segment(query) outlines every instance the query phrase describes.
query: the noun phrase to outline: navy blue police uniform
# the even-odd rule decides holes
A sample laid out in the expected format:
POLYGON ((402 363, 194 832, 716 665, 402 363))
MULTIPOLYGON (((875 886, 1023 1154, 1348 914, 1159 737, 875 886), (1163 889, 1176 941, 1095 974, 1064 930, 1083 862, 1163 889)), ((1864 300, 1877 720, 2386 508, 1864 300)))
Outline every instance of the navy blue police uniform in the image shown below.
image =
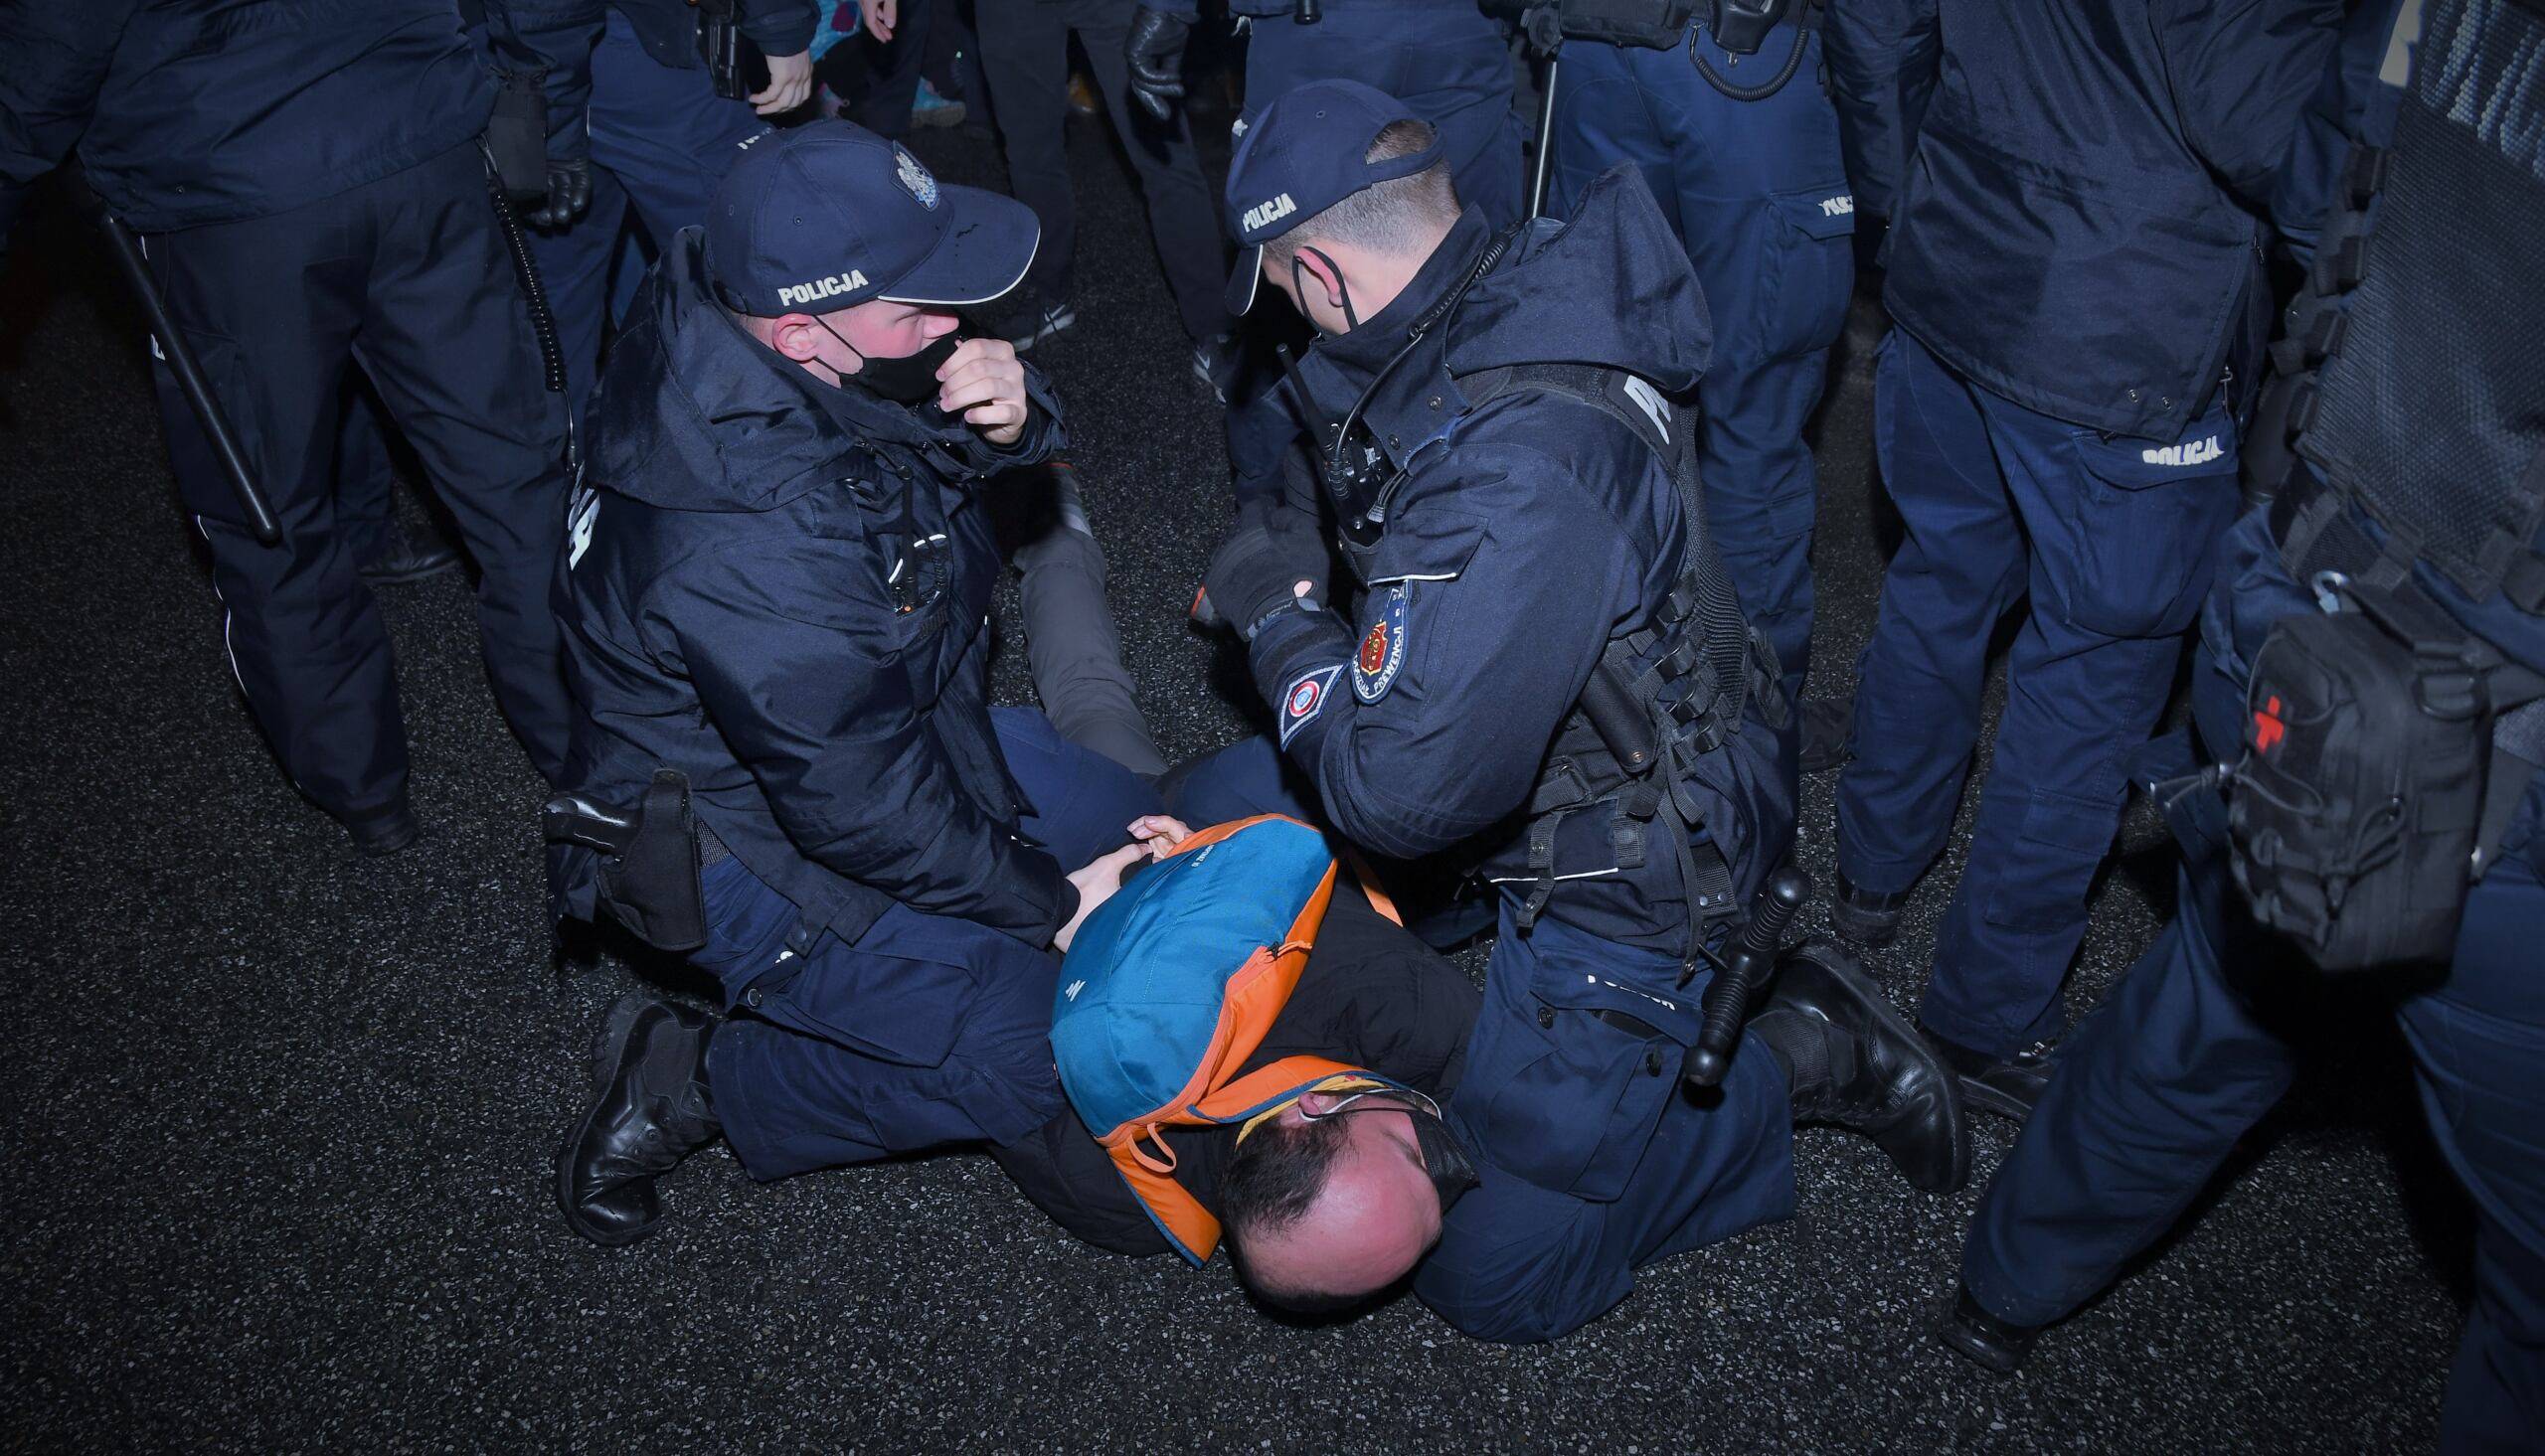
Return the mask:
MULTIPOLYGON (((2535 464, 2545 440, 2545 409, 2526 362, 2540 296, 2517 224, 2545 193, 2545 159, 2534 144, 2545 114, 2544 24, 2505 3, 2388 4, 2365 7, 2374 36, 2361 54, 2387 81, 2348 109, 2355 138, 2392 149, 2392 177, 2419 168, 2420 198, 2456 197, 2421 214, 2407 242, 2397 182, 2373 208, 2364 272, 2370 290, 2442 300, 2428 309, 2349 311, 2348 337, 2322 368, 2320 421, 2373 416, 2392 402, 2381 453, 2434 469, 2428 435, 2482 436, 2495 453, 2451 448, 2447 474, 2419 484, 2374 471, 2320 432, 2301 433, 2295 472, 2273 505, 2247 514, 2230 533, 2205 612, 2193 681, 2194 730, 2208 759, 2268 740, 2246 695, 2257 655, 2276 623, 2317 611, 2320 571, 2364 579, 2409 561, 2409 581, 2472 636, 2529 671, 2545 670, 2545 508, 2535 464), (2422 559, 2363 498, 2397 499, 2388 484, 2417 489, 2447 523, 2489 522, 2501 502, 2525 529, 2468 580, 2465 562, 2422 559), (2409 29, 2385 40, 2398 8, 2421 13, 2406 121, 2396 124, 2409 29), (2402 365, 2411 379, 2369 370, 2345 381, 2342 372, 2382 360, 2402 365), (2433 191, 2450 170, 2479 185, 2433 191)), ((2184 850, 2176 917, 2071 1041, 2036 1110, 1980 1206, 1962 1259, 1970 1318, 2019 1327, 1985 1331, 1987 1357, 2009 1365, 2035 1328, 2075 1313, 2171 1226, 2296 1075, 2294 1006, 2321 998, 2316 974, 2257 923, 2230 873, 2228 812, 2214 792, 2173 794, 2166 810, 2184 850)), ((2531 1451, 2545 1428, 2545 1158, 2534 1133, 2545 1116, 2545 993, 2535 948, 2545 933, 2545 775, 2532 780, 2464 906, 2443 974, 2412 982, 2393 1002, 2435 1144, 2471 1197, 2474 1232, 2471 1304, 2441 1421, 2441 1450, 2531 1451)), ((2288 190, 2321 202, 2344 171, 2344 149, 2318 140, 2298 149, 2294 164, 2324 169, 2288 190)), ((2513 766, 2496 748, 2493 774, 2513 766)))
POLYGON ((2010 653, 2005 705, 1963 874, 1940 930, 1921 1023, 1976 1059, 2007 1060, 2064 1030, 2060 988, 2085 926, 2087 890, 2119 827, 2126 755, 2152 731, 2237 500, 2237 379, 2251 376, 2271 305, 2262 275, 2265 209, 2296 116, 2330 51, 2335 0, 2267 0, 2232 6, 2164 0, 2086 8, 1943 0, 1943 65, 1892 225, 1885 302, 1897 326, 1878 358, 1875 447, 1905 535, 1885 574, 1879 620, 1861 659, 1849 765, 1838 784, 1840 892, 1855 901, 1896 904, 1944 848, 1978 737, 1990 645, 2005 614, 2027 604, 2010 653))
MULTIPOLYGON (((553 156, 587 158, 593 174, 590 208, 581 218, 533 232, 532 246, 557 323, 573 401, 582 408, 594 384, 612 297, 610 273, 622 254, 622 232, 631 222, 657 250, 681 229, 704 223, 709 197, 742 144, 771 129, 747 101, 717 96, 698 46, 699 8, 687 0, 519 0, 519 18, 533 44, 553 62, 547 76, 553 156)), ((744 0, 738 28, 766 55, 791 56, 808 52, 818 21, 812 0, 744 0)))
MULTIPOLYGON (((1468 0, 1350 0, 1322 6, 1314 23, 1301 23, 1293 0, 1231 0, 1230 11, 1249 26, 1245 108, 1232 130, 1241 139, 1274 100, 1306 83, 1334 80, 1356 81, 1400 99, 1412 114, 1439 130, 1460 199, 1498 229, 1519 220, 1526 204, 1519 136, 1512 110, 1513 65, 1506 31, 1468 0)), ((1278 388, 1260 388, 1232 405, 1227 422, 1236 492, 1242 502, 1273 499, 1282 488, 1283 465, 1300 426, 1278 388)), ((1197 0, 1161 0, 1143 8, 1193 19, 1197 0)))
POLYGON ((153 367, 181 498, 208 542, 230 658, 250 707, 293 783, 373 849, 412 840, 407 752, 388 636, 340 520, 334 461, 347 375, 358 366, 413 442, 480 569, 477 618, 496 700, 543 775, 562 767, 570 714, 547 587, 564 537, 564 402, 546 391, 528 307, 504 243, 479 142, 497 91, 489 58, 445 0, 319 6, 281 26, 252 0, 96 4, 12 6, 0 18, 0 233, 5 236, 28 185, 76 145, 101 198, 142 240, 171 317, 190 342, 282 527, 277 545, 259 545, 166 365, 153 367))
POLYGON ((1552 132, 1551 204, 1561 216, 1606 169, 1624 161, 1639 170, 1682 243, 1709 303, 1715 329, 1714 362, 1699 384, 1699 456, 1711 526, 1746 611, 1778 652, 1787 698, 1798 699, 1807 671, 1813 613, 1809 552, 1817 502, 1814 460, 1802 430, 1822 397, 1830 350, 1844 327, 1852 288, 1854 210, 1816 28, 1806 23, 1812 7, 1798 0, 1740 66, 1702 23, 1689 26, 1683 43, 1665 50, 1569 38, 1562 48, 1552 132), (1786 66, 1792 74, 1765 95, 1749 95, 1786 66))
MULTIPOLYGON (((717 1030, 707 1066, 724 1132, 752 1175, 765 1179, 961 1140, 1010 1141, 1062 1110, 1046 1038, 1057 959, 1048 947, 1078 903, 1064 873, 1124 842, 1124 827, 1157 800, 1129 771, 1062 740, 1041 714, 988 707, 985 651, 998 559, 978 490, 993 472, 1043 460, 1063 439, 1052 397, 1033 374, 1031 419, 1016 445, 995 449, 958 418, 818 379, 744 334, 728 307, 764 317, 842 308, 875 296, 920 303, 1000 293, 1022 276, 1036 237, 1031 213, 1004 198, 938 184, 906 151, 846 123, 816 123, 754 144, 726 177, 710 227, 683 231, 649 278, 596 394, 590 491, 579 495, 560 599, 579 714, 567 786, 594 803, 634 804, 659 769, 684 774, 698 827, 706 939, 690 958, 717 978, 735 1015, 717 1030)), ((592 919, 607 895, 596 851, 566 843, 552 847, 551 882, 563 913, 592 919)))
MULTIPOLYGON (((1792 821, 1763 710, 1775 692, 1685 494, 1683 398, 1705 369, 1710 332, 1702 292, 1641 182, 1623 172, 1586 191, 1571 221, 1499 234, 1469 208, 1395 302, 1309 352, 1301 372, 1317 412, 1357 400, 1386 485, 1378 498, 1334 499, 1361 591, 1357 612, 1280 608, 1252 627, 1253 678, 1276 717, 1278 753, 1306 781, 1308 803, 1281 799, 1261 769, 1266 749, 1245 746, 1189 775, 1182 806, 1205 816, 1287 803, 1376 857, 1452 860, 1499 887, 1499 933, 1451 1121, 1486 1166, 1482 1185, 1450 1209, 1442 1241, 1414 1278, 1417 1296, 1465 1333, 1508 1342, 1552 1339, 1597 1317, 1630 1292, 1633 1267, 1787 1214, 1792 1201, 1788 1099, 1778 1064, 1745 1041, 1715 1101, 1680 1096, 1679 1066, 1698 1034, 1706 973, 1685 980, 1690 938, 1742 903, 1786 850, 1792 821), (1659 696, 1666 766, 1622 789, 1578 707, 1594 678, 1620 664, 1659 696)), ((1382 176, 1427 165, 1437 152, 1365 169, 1367 142, 1406 109, 1367 87, 1330 82, 1291 93, 1248 136, 1231 174, 1228 210, 1242 243, 1261 244, 1382 176), (1242 215, 1283 193, 1297 216, 1249 228, 1242 215)), ((1261 249, 1242 253, 1242 290, 1261 249)))

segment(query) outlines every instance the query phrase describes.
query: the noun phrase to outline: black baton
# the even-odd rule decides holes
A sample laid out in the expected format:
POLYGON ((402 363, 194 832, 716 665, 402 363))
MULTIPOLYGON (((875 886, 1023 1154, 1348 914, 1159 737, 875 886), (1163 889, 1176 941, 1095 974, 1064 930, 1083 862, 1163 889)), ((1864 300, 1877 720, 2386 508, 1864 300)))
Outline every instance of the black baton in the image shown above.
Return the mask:
POLYGON ((75 205, 96 223, 167 363, 230 482, 247 519, 249 531, 261 545, 277 545, 281 533, 268 503, 250 471, 244 454, 217 398, 212 393, 190 346, 173 324, 133 232, 111 213, 104 200, 88 185, 82 168, 75 164, 65 170, 75 205))
POLYGON ((1784 932, 1810 893, 1810 880, 1801 870, 1788 866, 1777 871, 1762 889, 1751 917, 1726 954, 1707 993, 1702 1031, 1684 1065, 1685 1080, 1700 1086, 1717 1086, 1727 1069, 1730 1055, 1745 1023, 1751 996, 1768 978, 1780 953, 1784 932))

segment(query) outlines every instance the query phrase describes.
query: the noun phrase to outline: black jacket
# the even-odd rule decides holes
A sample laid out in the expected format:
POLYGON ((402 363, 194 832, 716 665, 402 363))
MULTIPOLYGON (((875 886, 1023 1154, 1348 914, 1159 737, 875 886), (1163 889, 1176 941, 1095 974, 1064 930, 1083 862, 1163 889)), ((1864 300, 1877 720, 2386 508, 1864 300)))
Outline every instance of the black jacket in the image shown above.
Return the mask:
MULTIPOLYGON (((2170 442, 2206 408, 2227 366, 2250 378, 2272 309, 2262 270, 2266 215, 2302 106, 2330 65, 2342 0, 2119 0, 2090 4, 2044 4, 2034 0, 1890 0, 1876 11, 1906 28, 1940 27, 1941 48, 1857 38, 1858 51, 1939 69, 1924 111, 1871 134, 1917 133, 1906 176, 1898 182, 1885 300, 1894 321, 1963 376, 2019 405, 2106 432, 2170 442)), ((1924 89, 1914 77, 1855 76, 1849 89, 1871 105, 1915 106, 1924 89)), ((1877 173, 1858 185, 1877 197, 1896 191, 1879 170, 1894 150, 1859 157, 1877 173)))
MULTIPOLYGON (((488 50, 463 32, 454 0, 23 0, 0 7, 0 241, 6 240, 27 187, 78 145, 94 188, 124 222, 144 233, 274 215, 395 174, 470 140, 484 129, 496 91, 488 50)), ((489 26, 507 31, 505 7, 488 6, 489 26)))
MULTIPOLYGON (((1022 802, 991 734, 985 673, 987 622, 1000 562, 973 485, 988 472, 1043 459, 1062 439, 1052 400, 1033 375, 1036 407, 1017 449, 996 452, 959 421, 938 424, 860 390, 828 387, 751 338, 704 291, 699 229, 680 234, 641 291, 597 387, 589 494, 578 497, 558 598, 579 714, 562 788, 632 806, 658 765, 687 775, 699 819, 759 877, 831 931, 852 940, 891 902, 975 921, 1042 946, 1077 906, 1059 864, 1015 837, 1022 802)), ((576 846, 552 846, 552 887, 564 914, 592 917, 596 856, 576 846)))
MULTIPOLYGON (((1463 1068, 1466 1043, 1479 1009, 1481 995, 1461 971, 1409 932, 1378 914, 1358 891, 1339 888, 1299 983, 1255 1056, 1239 1068, 1239 1075, 1290 1055, 1318 1055, 1368 1069, 1447 1101, 1463 1068)), ((1074 1110, 1066 1112, 1023 1140, 992 1149, 993 1158, 1023 1193, 1075 1236, 1118 1254, 1166 1253, 1170 1246, 1074 1110)), ((1165 1132, 1177 1156, 1176 1183, 1217 1216, 1218 1191, 1237 1129, 1176 1127, 1165 1132)))

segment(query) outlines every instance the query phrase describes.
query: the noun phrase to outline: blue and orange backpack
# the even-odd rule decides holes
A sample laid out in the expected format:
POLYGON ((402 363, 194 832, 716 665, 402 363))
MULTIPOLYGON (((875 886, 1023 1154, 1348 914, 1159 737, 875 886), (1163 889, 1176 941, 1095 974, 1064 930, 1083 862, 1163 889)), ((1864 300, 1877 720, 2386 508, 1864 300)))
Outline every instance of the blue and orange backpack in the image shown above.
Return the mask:
POLYGON ((1064 1090, 1130 1190, 1175 1249, 1196 1265, 1208 1261, 1221 1234, 1218 1219, 1177 1184, 1170 1128, 1237 1125, 1336 1075, 1365 1074, 1344 1063, 1313 1055, 1288 1056, 1242 1074, 1296 986, 1339 880, 1336 862, 1319 831, 1294 819, 1271 814, 1203 829, 1134 878, 1084 922, 1064 963, 1050 1040, 1064 1090))

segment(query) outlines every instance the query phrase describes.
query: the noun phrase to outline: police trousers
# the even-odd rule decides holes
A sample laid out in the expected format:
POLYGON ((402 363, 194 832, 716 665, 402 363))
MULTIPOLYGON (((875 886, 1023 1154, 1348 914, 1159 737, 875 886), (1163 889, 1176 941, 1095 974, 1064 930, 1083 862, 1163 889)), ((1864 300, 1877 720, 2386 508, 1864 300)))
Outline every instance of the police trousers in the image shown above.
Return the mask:
POLYGON ((325 811, 349 823, 395 813, 407 804, 409 761, 388 634, 345 530, 336 464, 349 376, 360 370, 412 443, 479 571, 476 615, 490 683, 506 719, 545 777, 563 768, 570 710, 548 588, 565 540, 564 400, 547 392, 524 297, 502 240, 479 149, 471 144, 370 184, 273 216, 149 236, 145 251, 174 323, 189 342, 281 527, 281 541, 264 547, 250 534, 226 474, 164 362, 152 370, 181 498, 206 539, 225 619, 224 643, 249 706, 291 780, 325 811))
POLYGON ((745 101, 718 97, 707 70, 668 67, 652 58, 617 8, 609 7, 591 60, 590 139, 594 194, 589 212, 559 230, 530 230, 533 251, 565 354, 570 392, 579 409, 588 407, 611 311, 613 266, 620 266, 622 230, 632 221, 659 251, 681 229, 705 223, 711 195, 743 143, 771 129, 745 101))
MULTIPOLYGON (((1844 328, 1853 284, 1853 211, 1834 106, 1820 82, 1820 38, 1806 33, 1801 69, 1774 94, 1751 102, 1727 97, 1698 72, 1685 44, 1664 51, 1571 40, 1561 52, 1554 120, 1550 210, 1568 217, 1580 194, 1607 169, 1628 163, 1640 172, 1684 245, 1712 312, 1715 355, 1697 389, 1702 414, 1697 446, 1708 519, 1746 613, 1777 649, 1788 698, 1797 700, 1807 673, 1813 602, 1809 556, 1817 502, 1814 460, 1803 429, 1822 398, 1831 349, 1844 328)), ((1791 22, 1777 28, 1737 73, 1707 40, 1716 73, 1741 76, 1747 85, 1787 54, 1796 33, 1791 22)))
POLYGON ((2085 928, 2087 891, 2120 827, 2126 759, 2156 725, 2238 497, 2234 422, 2216 406, 2171 444, 2110 437, 2022 408, 1959 378, 1914 338, 1894 329, 1877 365, 1876 445, 1883 481, 1905 527, 1886 573, 1876 628, 1860 659, 1850 763, 1837 784, 1839 870, 1859 889, 1884 893, 1906 891, 1945 846, 1978 738, 1991 641, 2006 613, 2027 604, 2007 665, 2007 694, 1964 870, 1942 926, 1920 1020, 1942 1036, 1984 1052, 2008 1054, 2065 1028, 2059 990, 2085 928))
MULTIPOLYGON (((2056 1073, 1982 1202, 1963 1252, 1963 1283, 1986 1309, 2017 1324, 2042 1325, 2072 1314, 2173 1225, 2245 1134, 2289 1088, 2296 1063, 2279 1004, 2310 992, 2303 969, 2268 982, 2254 974, 2259 938, 2225 866, 2223 810, 2214 795, 2185 800, 2172 815, 2185 852, 2177 916, 2061 1052, 2056 1073)), ((2451 1451, 2534 1451, 2545 1437, 2545 984, 2536 947, 2545 940, 2545 781, 2530 790, 2492 871, 2472 890, 2447 977, 2396 1005, 2435 1144, 2471 1197, 2475 1228, 2472 1301, 2444 1408, 2441 1447, 2451 1451)), ((2235 531, 2193 684, 2201 732, 2212 753, 2238 741, 2247 655, 2272 617, 2311 608, 2254 515, 2235 531)))
MULTIPOLYGON (((690 959, 719 980, 732 1013, 710 1045, 709 1076, 727 1139, 752 1177, 764 1180, 964 1142, 1013 1140, 1057 1115, 1064 1105, 1047 1040, 1060 958, 1049 949, 969 921, 894 906, 853 941, 805 925, 796 907, 730 858, 702 874, 710 938, 690 959)), ((1036 711, 1004 708, 991 711, 1001 752, 1031 807, 1019 831, 1073 871, 1124 843, 1130 820, 1163 807, 1148 783, 1119 765, 1067 741, 1036 711)))

